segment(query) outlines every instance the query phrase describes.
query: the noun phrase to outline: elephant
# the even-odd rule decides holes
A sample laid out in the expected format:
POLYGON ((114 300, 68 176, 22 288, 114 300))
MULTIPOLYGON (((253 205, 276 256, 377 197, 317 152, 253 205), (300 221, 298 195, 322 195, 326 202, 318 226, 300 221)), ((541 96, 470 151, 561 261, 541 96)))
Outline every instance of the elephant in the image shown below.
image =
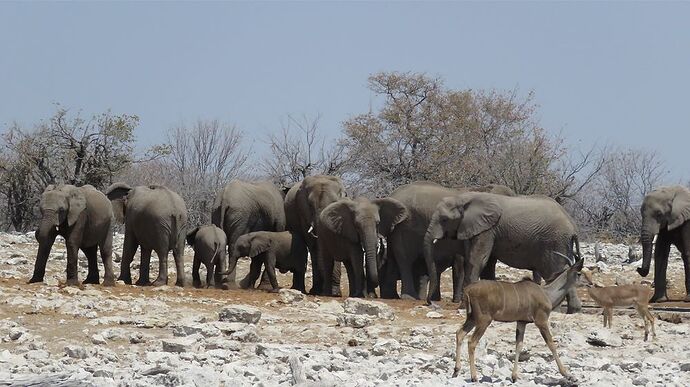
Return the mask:
MULTIPOLYGON (((238 257, 233 254, 234 246, 239 236, 256 231, 267 231, 280 232, 285 231, 286 223, 283 202, 283 194, 272 182, 249 182, 238 180, 232 180, 217 194, 212 213, 212 223, 223 230, 226 234, 229 263, 228 267, 235 268, 238 257)), ((236 274, 234 269, 216 278, 216 283, 226 283, 226 287, 236 288, 236 274)))
MULTIPOLYGON (((464 287, 479 280, 481 271, 492 261, 498 260, 514 268, 531 270, 549 282, 570 265, 562 255, 569 254, 573 238, 577 238, 577 226, 561 205, 549 197, 540 195, 510 197, 491 193, 468 192, 441 200, 433 214, 424 238, 424 254, 431 281, 429 289, 433 289, 437 282, 435 263, 433 257, 435 243, 445 240, 454 240, 460 243, 462 254, 457 254, 455 267, 464 269, 464 287)), ((568 292, 568 314, 581 310, 581 304, 576 294, 576 290, 573 286, 568 292)), ((427 296, 427 303, 431 302, 431 291, 427 296)))
MULTIPOLYGON (((287 225, 287 229, 300 235, 306 243, 311 257, 313 278, 313 284, 308 294, 319 294, 323 287, 323 280, 319 266, 320 262, 317 241, 319 215, 326 206, 346 196, 342 181, 339 177, 324 175, 307 176, 300 182, 292 186, 286 193, 284 204, 287 225)), ((334 295, 339 293, 340 265, 334 265, 333 282, 334 295)))
POLYGON ((220 275, 227 272, 226 241, 226 236, 223 230, 214 225, 205 225, 196 228, 188 232, 186 238, 188 245, 193 246, 194 252, 193 267, 192 272, 193 286, 197 288, 201 287, 201 282, 199 274, 199 269, 202 262, 206 266, 206 288, 214 285, 221 288, 222 284, 214 284, 214 273, 220 275))
POLYGON ((164 186, 158 185, 141 186, 131 187, 124 183, 115 183, 106 190, 106 195, 111 201, 115 218, 126 226, 123 248, 120 279, 127 284, 132 284, 130 266, 137 249, 141 246, 141 253, 140 276, 135 285, 145 286, 150 285, 159 286, 168 284, 168 253, 172 250, 177 272, 176 286, 183 287, 185 282, 184 265, 184 250, 187 222, 187 211, 184 200, 176 193, 164 186), (158 277, 152 284, 149 277, 151 252, 155 251, 159 259, 159 272, 158 277))
POLYGON ((350 297, 376 297, 375 289, 378 285, 378 273, 379 263, 377 259, 377 247, 379 240, 379 235, 389 234, 394 227, 407 218, 408 214, 407 210, 403 204, 393 198, 368 199, 360 197, 355 199, 343 198, 329 205, 320 212, 318 226, 318 246, 323 282, 322 294, 331 296, 334 288, 332 275, 336 274, 333 269, 335 260, 343 262, 348 276, 350 297))
POLYGON ((35 235, 39 244, 33 276, 28 283, 43 282, 47 261, 57 235, 62 236, 65 241, 67 253, 67 285, 73 286, 78 285, 78 250, 82 250, 88 259, 88 274, 83 284, 99 284, 99 272, 97 258, 99 249, 104 268, 104 286, 113 286, 115 282, 112 263, 113 213, 111 205, 105 195, 90 185, 79 187, 71 185, 49 185, 43 193, 39 206, 42 218, 35 235))
POLYGON ((667 301, 666 282, 666 273, 670 248, 673 243, 681 254, 684 266, 686 296, 684 300, 690 302, 690 190, 682 186, 664 186, 656 189, 648 193, 644 198, 641 208, 642 221, 640 242, 642 246, 643 256, 642 267, 637 269, 638 273, 644 277, 648 276, 652 255, 653 236, 657 236, 654 251, 654 293, 650 300, 652 302, 667 301))
MULTIPOLYGON (((275 273, 276 268, 282 273, 293 272, 293 281, 292 288, 305 293, 305 276, 307 264, 307 247, 299 234, 288 231, 276 232, 259 231, 241 235, 235 243, 233 255, 238 257, 247 256, 251 258, 250 272, 240 282, 240 287, 244 289, 253 287, 259 276, 262 264, 265 266, 265 272, 269 279, 273 291, 280 290, 275 273)), ((229 269, 234 271, 234 266, 229 269)))
MULTIPOLYGON (((491 192, 508 196, 515 196, 514 192, 508 187, 494 184, 467 188, 448 188, 436 183, 425 181, 420 181, 401 186, 391 193, 390 197, 396 199, 405 205, 409 213, 409 217, 394 228, 390 235, 385 235, 388 242, 388 251, 395 263, 387 268, 387 272, 381 277, 381 298, 397 298, 397 282, 398 276, 394 269, 396 264, 402 284, 401 292, 403 298, 419 299, 420 291, 426 288, 427 273, 424 259, 423 240, 433 213, 438 203, 445 197, 454 196, 467 191, 491 192)), ((434 252, 438 267, 437 276, 445 269, 453 266, 455 252, 458 251, 457 241, 444 241, 439 243, 434 252)), ((456 303, 460 301, 462 277, 458 278, 458 270, 454 270, 454 286, 453 299, 456 303)), ((440 289, 434 289, 434 299, 440 298, 440 289)), ((492 279, 491 272, 485 278, 492 279)))

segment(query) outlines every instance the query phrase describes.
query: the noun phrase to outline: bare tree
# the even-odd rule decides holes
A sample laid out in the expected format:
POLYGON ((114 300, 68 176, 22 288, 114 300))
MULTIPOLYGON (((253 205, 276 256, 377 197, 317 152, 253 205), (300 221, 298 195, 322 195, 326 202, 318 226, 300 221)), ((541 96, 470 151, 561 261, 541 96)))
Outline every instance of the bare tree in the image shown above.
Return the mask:
POLYGON ((301 181, 304 177, 317 174, 340 175, 346 162, 344 147, 339 142, 335 142, 331 146, 327 146, 324 138, 320 135, 319 130, 320 114, 312 118, 305 115, 297 118, 289 114, 286 119, 281 122, 281 130, 279 134, 270 134, 266 140, 270 148, 270 153, 263 160, 264 173, 276 183, 285 186, 301 181))

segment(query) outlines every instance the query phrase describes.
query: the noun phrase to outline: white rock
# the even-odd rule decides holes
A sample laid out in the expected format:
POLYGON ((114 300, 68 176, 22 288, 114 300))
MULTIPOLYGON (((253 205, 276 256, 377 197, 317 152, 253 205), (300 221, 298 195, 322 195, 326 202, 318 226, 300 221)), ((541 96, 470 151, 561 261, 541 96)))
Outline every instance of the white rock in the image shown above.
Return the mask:
POLYGON ((246 325, 244 328, 238 331, 231 334, 229 338, 242 342, 259 342, 260 338, 257 333, 255 325, 246 325))
POLYGON ((393 339, 379 339, 374 345, 371 351, 373 355, 380 356, 386 355, 394 351, 398 351, 401 346, 397 340, 393 339))
POLYGON ((280 289, 279 294, 281 298, 281 302, 285 304, 292 304, 300 302, 305 299, 305 295, 299 291, 295 289, 280 289))
POLYGON ((72 358, 82 359, 86 359, 89 355, 88 351, 82 347, 81 346, 73 345, 67 345, 69 346, 65 346, 64 350, 67 355, 68 356, 72 358))
POLYGON ((255 324, 260 320, 261 316, 261 311, 255 308, 249 306, 243 305, 230 305, 232 306, 227 306, 221 309, 219 313, 219 320, 229 322, 241 322, 255 324))
POLYGON ((103 345, 107 343, 107 342, 103 336, 99 334, 95 334, 91 336, 91 342, 94 344, 99 345, 103 345))
POLYGON ((25 334, 27 333, 27 329, 20 327, 14 327, 9 330, 8 336, 11 340, 15 341, 19 339, 25 334))
POLYGON ((365 315, 361 315, 346 313, 342 313, 337 316, 337 322, 338 326, 347 327, 359 328, 363 328, 372 324, 374 319, 365 315))
POLYGON ((198 346, 201 336, 199 335, 194 335, 181 338, 169 339, 165 339, 161 341, 162 345, 162 350, 165 352, 180 353, 189 352, 195 350, 198 346))
POLYGON ((343 307, 341 303, 333 300, 333 301, 326 302, 319 305, 317 309, 319 313, 336 314, 343 313, 344 311, 343 307))
POLYGON ((433 319, 439 319, 444 317, 443 314, 440 313, 435 311, 431 311, 426 314, 427 319, 428 318, 433 319))
POLYGON ((377 301, 372 301, 356 298, 349 298, 345 300, 343 305, 345 313, 350 313, 350 314, 371 316, 384 319, 392 320, 396 317, 392 308, 383 302, 377 301))

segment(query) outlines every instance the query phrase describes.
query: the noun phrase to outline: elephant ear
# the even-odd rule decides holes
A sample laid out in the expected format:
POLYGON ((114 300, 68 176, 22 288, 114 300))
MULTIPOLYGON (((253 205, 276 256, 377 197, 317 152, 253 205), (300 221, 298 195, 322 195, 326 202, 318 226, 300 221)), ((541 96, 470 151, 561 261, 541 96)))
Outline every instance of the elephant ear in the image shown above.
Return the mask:
POLYGON ((388 236, 398 224, 405 220, 409 215, 407 208, 398 200, 391 198, 379 198, 371 201, 379 207, 379 217, 380 215, 379 231, 383 236, 388 236))
POLYGON ((114 215, 116 219, 119 223, 123 223, 125 215, 126 209, 126 204, 128 195, 132 189, 130 186, 124 183, 115 183, 109 187, 106 191, 106 195, 111 202, 114 215))
POLYGON ((672 230, 680 226, 687 221, 690 220, 690 192, 684 188, 678 190, 675 194, 672 201, 670 217, 668 226, 668 230, 672 230))
POLYGON ((467 240, 493 227, 500 219, 502 212, 499 204, 492 194, 477 194, 467 196, 466 199, 462 196, 459 204, 463 206, 463 216, 458 228, 457 239, 462 240, 467 240))
POLYGON ((271 238, 264 236, 256 236, 252 238, 250 243, 251 245, 249 251, 249 257, 254 257, 269 250, 271 248, 272 242, 271 238))
POLYGON ((77 188, 72 188, 69 193, 68 198, 69 208, 67 216, 68 225, 73 226, 76 222, 81 214, 86 208, 86 198, 84 194, 81 189, 77 188))
POLYGON ((353 242, 358 242, 359 238, 354 224, 353 207, 353 202, 349 199, 340 199, 342 200, 332 203, 322 210, 320 217, 320 224, 334 234, 340 235, 353 242))
POLYGON ((186 238, 187 244, 191 246, 194 246, 195 241, 197 233, 198 232, 200 227, 197 227, 187 233, 186 238))

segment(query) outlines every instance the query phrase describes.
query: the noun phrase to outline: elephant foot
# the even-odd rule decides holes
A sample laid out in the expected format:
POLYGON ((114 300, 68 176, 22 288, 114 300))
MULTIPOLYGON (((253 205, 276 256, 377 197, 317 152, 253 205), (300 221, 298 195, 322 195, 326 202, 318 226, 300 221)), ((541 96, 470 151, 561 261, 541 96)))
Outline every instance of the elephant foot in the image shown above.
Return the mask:
MULTIPOLYGON (((150 280, 141 278, 135 282, 135 285, 140 286, 151 286, 151 284, 150 280)), ((131 285, 131 280, 130 283, 131 285)))
POLYGON ((132 285, 132 281, 131 276, 126 276, 128 277, 122 276, 121 275, 118 279, 119 281, 123 281, 124 283, 128 285, 132 285))
POLYGON ((246 289, 250 288, 250 286, 249 281, 247 281, 241 280, 239 283, 239 288, 242 289, 246 289))
POLYGON ((114 277, 105 277, 102 285, 108 287, 116 286, 115 285, 115 281, 114 277))
POLYGON ((273 290, 272 284, 271 286, 270 283, 266 284, 264 284, 266 283, 261 283, 257 289, 262 290, 269 291, 273 290))
POLYGON ((573 306, 568 305, 567 308, 566 314, 571 314, 580 313, 582 309, 583 308, 579 305, 573 306))
MULTIPOLYGON (((168 280, 166 279, 168 278, 162 278, 158 277, 152 284, 152 286, 162 286, 167 285, 168 280)), ((176 285, 180 286, 178 281, 177 283, 176 281, 176 285)))
POLYGON ((66 286, 80 287, 80 284, 77 278, 68 278, 66 282, 66 286))
POLYGON ((654 294, 650 300, 648 301, 651 303, 665 302, 669 301, 669 300, 666 294, 654 294))
POLYGON ((28 282, 29 284, 34 283, 43 282, 43 278, 41 277, 32 277, 28 282))
POLYGON ((377 294, 374 292, 370 292, 366 294, 366 298, 378 298, 377 294))
MULTIPOLYGON (((185 283, 184 279, 180 278, 176 280, 175 285, 175 286, 180 287, 185 287, 185 283)), ((167 284, 167 281, 166 282, 167 284)))
POLYGON ((690 302, 690 294, 689 294, 684 298, 684 302, 690 302))
POLYGON ((304 294, 306 294, 306 289, 303 287, 297 287, 293 286, 289 289, 296 290, 297 290, 304 294))
POLYGON ((81 283, 84 284, 93 284, 97 285, 100 283, 98 277, 88 277, 81 283))
POLYGON ((279 287, 277 288, 273 288, 266 290, 270 293, 279 293, 279 292, 281 288, 279 287))
MULTIPOLYGON (((193 279, 193 283, 192 283, 194 288, 202 288, 202 284, 200 280, 198 279, 193 279)), ((207 285, 206 287, 208 288, 209 286, 207 285)))
POLYGON ((402 294, 400 298, 404 300, 417 300, 417 298, 407 294, 402 294))

